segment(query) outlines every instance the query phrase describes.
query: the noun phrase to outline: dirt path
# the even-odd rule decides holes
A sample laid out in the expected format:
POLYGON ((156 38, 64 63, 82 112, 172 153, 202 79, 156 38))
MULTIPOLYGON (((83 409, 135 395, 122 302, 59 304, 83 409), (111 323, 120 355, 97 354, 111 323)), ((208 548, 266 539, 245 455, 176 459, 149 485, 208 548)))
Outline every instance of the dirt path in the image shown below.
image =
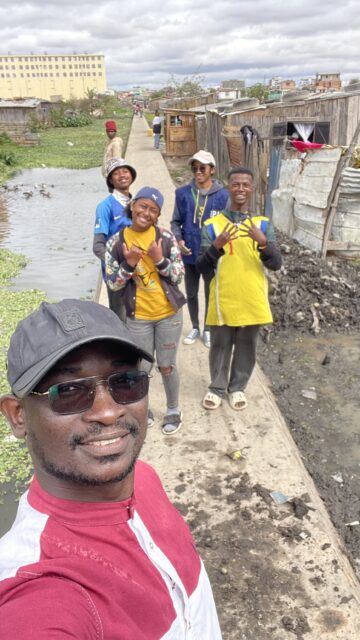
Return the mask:
MULTIPOLYGON (((188 521, 210 576, 220 616, 224 640, 284 640, 290 638, 310 640, 357 640, 360 623, 360 588, 344 549, 272 395, 267 380, 258 368, 248 387, 248 408, 240 413, 233 412, 226 402, 215 412, 205 412, 200 402, 208 383, 208 352, 200 341, 191 347, 181 346, 179 352, 179 366, 181 373, 181 404, 184 416, 183 428, 177 435, 165 438, 158 426, 164 411, 164 396, 159 375, 155 373, 151 386, 150 401, 156 420, 146 439, 143 457, 152 463, 159 473, 171 498, 188 521), (278 491, 289 498, 284 504, 277 504, 269 493, 278 491)), ((173 185, 160 154, 151 149, 151 139, 147 138, 145 124, 140 119, 134 121, 129 143, 127 159, 134 164, 140 176, 136 188, 146 183, 161 187, 168 204, 162 220, 168 222, 173 200, 173 185)), ((189 330, 189 319, 185 309, 184 335, 189 330)))

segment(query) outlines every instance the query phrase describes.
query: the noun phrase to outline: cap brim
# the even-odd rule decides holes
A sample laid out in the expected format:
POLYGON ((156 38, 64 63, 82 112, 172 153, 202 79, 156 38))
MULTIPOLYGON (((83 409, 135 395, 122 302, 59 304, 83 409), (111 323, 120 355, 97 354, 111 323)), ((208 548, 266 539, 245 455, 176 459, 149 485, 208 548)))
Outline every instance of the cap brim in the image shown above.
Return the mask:
POLYGON ((130 341, 123 338, 119 338, 112 335, 99 335, 80 339, 75 343, 71 343, 52 353, 48 356, 26 371, 12 386, 13 393, 19 398, 23 398, 33 390, 44 376, 59 360, 79 346, 92 342, 102 340, 107 340, 118 343, 126 347, 139 357, 139 359, 144 359, 153 364, 154 359, 149 353, 135 345, 130 341))

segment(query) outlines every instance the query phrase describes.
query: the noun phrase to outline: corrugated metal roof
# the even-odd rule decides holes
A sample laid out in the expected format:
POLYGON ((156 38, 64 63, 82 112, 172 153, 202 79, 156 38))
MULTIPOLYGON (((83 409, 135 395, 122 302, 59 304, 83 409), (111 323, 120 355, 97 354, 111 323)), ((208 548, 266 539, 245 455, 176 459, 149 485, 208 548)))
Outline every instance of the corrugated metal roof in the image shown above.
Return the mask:
POLYGON ((0 108, 33 108, 37 107, 40 103, 40 100, 36 99, 25 99, 23 100, 18 100, 14 101, 6 100, 0 100, 0 108))

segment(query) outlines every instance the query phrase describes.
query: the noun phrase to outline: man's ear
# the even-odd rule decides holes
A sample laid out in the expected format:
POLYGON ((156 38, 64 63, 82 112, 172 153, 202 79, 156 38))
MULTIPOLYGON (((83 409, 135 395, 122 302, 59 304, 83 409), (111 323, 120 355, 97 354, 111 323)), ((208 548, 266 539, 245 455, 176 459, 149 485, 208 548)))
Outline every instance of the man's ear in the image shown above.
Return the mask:
POLYGON ((8 394, 0 397, 0 410, 10 425, 14 435, 19 439, 23 439, 26 437, 25 414, 22 401, 12 394, 8 394))

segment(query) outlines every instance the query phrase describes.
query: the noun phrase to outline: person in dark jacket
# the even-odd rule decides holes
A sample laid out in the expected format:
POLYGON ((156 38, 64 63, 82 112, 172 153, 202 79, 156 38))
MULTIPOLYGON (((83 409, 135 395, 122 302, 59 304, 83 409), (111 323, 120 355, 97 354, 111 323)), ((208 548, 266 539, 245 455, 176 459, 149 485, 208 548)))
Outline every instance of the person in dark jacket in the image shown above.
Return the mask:
MULTIPOLYGON (((213 178, 216 166, 215 159, 212 154, 200 149, 189 161, 194 178, 190 183, 175 190, 175 205, 171 225, 171 229, 178 241, 185 267, 185 285, 192 328, 190 332, 184 339, 184 344, 189 345, 193 344, 200 335, 199 306, 198 295, 199 291, 200 275, 195 265, 199 253, 201 238, 201 229, 207 219, 217 214, 224 209, 228 200, 228 192, 221 183, 213 178)), ((205 295, 205 317, 206 317, 209 295, 209 287, 212 276, 211 272, 203 275, 205 295)), ((205 323, 203 335, 204 346, 210 347, 210 335, 209 328, 205 323)))
POLYGON ((251 170, 243 167, 235 167, 228 173, 228 186, 230 194, 230 207, 218 215, 206 221, 203 228, 200 254, 197 260, 197 267, 202 274, 215 274, 211 282, 208 312, 206 322, 211 328, 211 345, 209 359, 211 382, 203 401, 203 406, 210 410, 218 408, 227 393, 230 406, 237 411, 241 410, 248 406, 244 391, 254 368, 256 360, 256 344, 260 326, 273 322, 268 297, 267 279, 263 269, 278 270, 281 266, 281 255, 277 246, 273 226, 266 216, 249 213, 249 202, 255 186, 251 170))
MULTIPOLYGON (((162 424, 162 432, 166 435, 173 435, 181 428, 182 416, 179 406, 179 389, 180 383, 176 360, 177 350, 182 330, 182 307, 186 301, 178 286, 184 274, 184 269, 178 244, 172 233, 157 225, 163 203, 163 196, 156 188, 144 187, 135 196, 129 206, 129 213, 132 223, 109 240, 105 257, 107 286, 113 291, 121 292, 123 303, 126 309, 127 325, 135 340, 146 350, 152 354, 156 353, 156 361, 161 374, 166 395, 167 409, 162 424)), ((153 415, 148 415, 148 425, 150 426, 153 415)))

